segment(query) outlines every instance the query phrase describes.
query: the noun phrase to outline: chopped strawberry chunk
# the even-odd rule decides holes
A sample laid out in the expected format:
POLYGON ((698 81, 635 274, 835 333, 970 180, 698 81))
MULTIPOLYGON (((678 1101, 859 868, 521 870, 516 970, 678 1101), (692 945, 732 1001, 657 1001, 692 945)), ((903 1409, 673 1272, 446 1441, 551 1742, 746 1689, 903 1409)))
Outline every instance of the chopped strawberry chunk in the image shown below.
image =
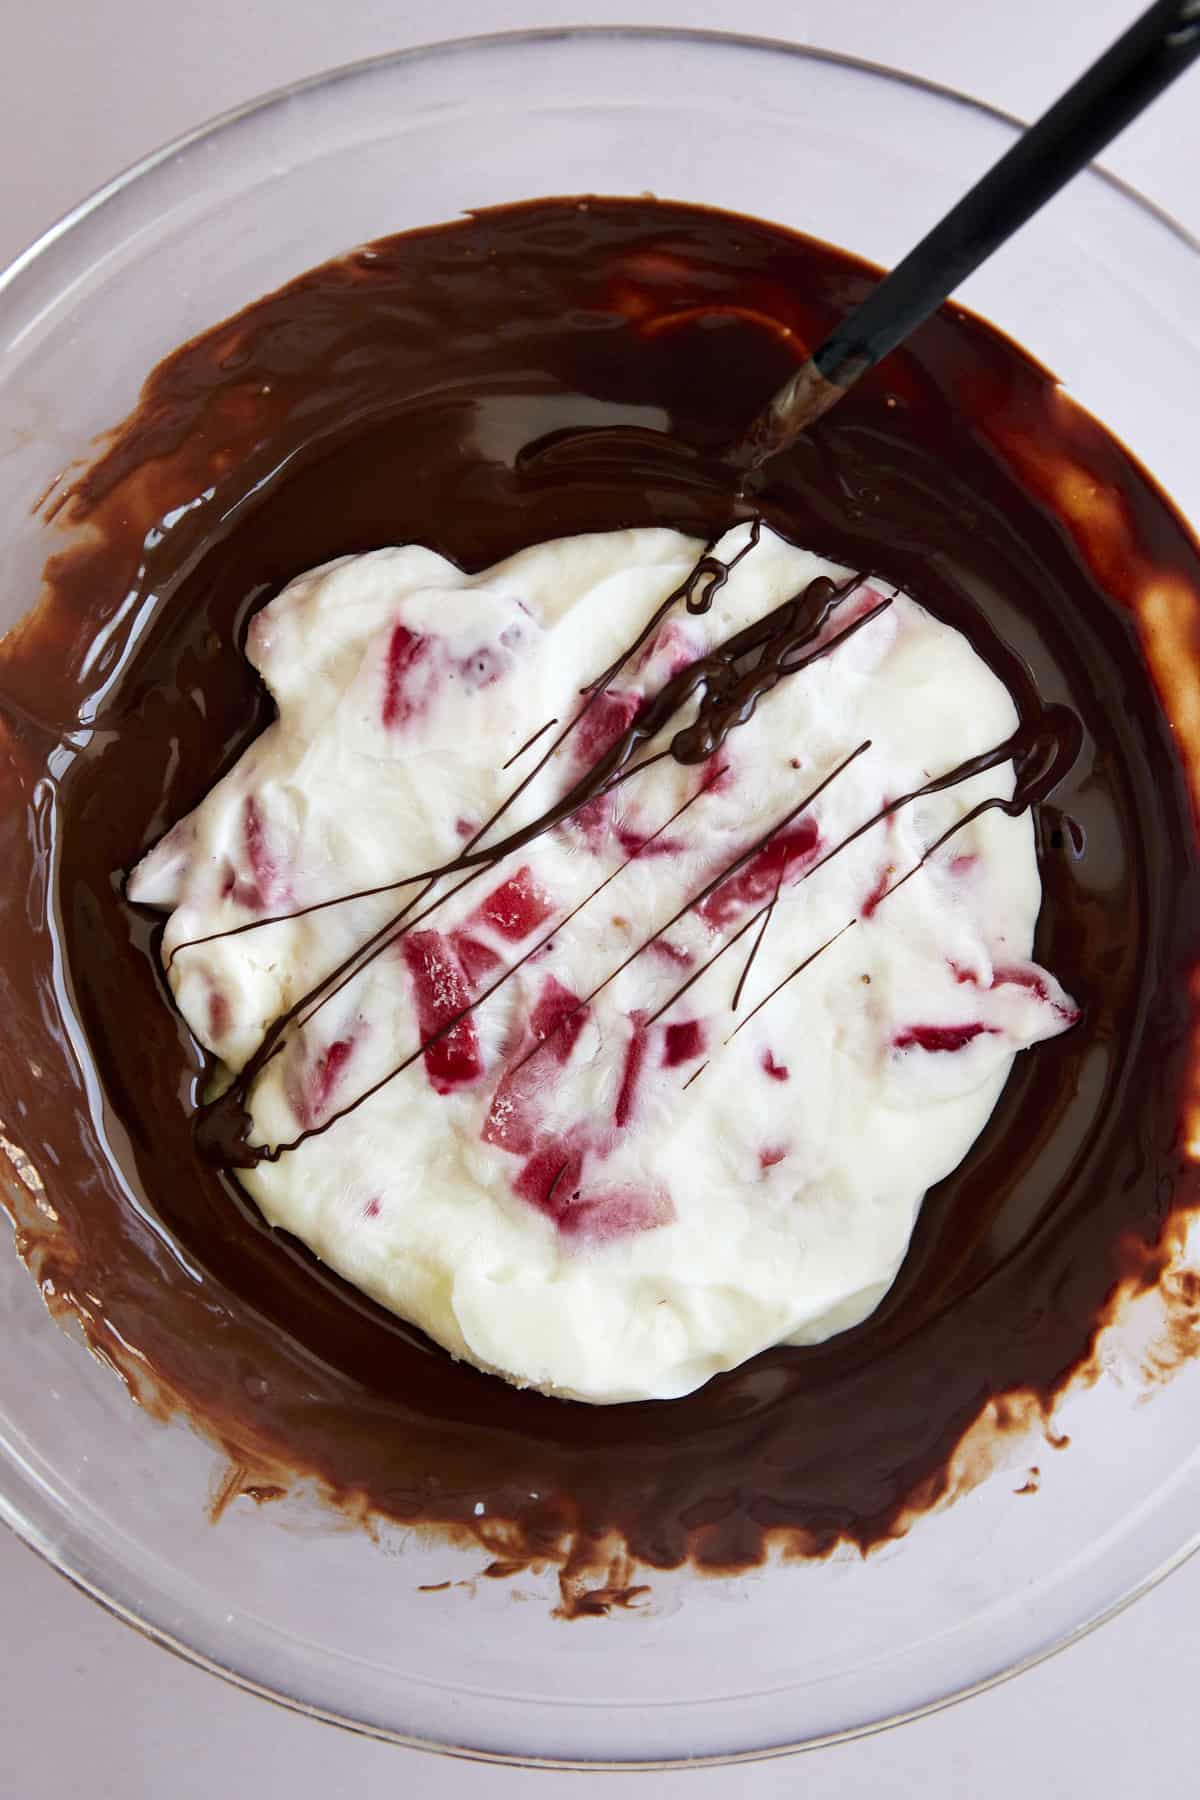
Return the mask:
POLYGON ((640 1017, 635 1014, 632 1018, 633 1030, 626 1047, 623 1071, 615 1109, 615 1122, 618 1128, 624 1128, 630 1122, 635 1109, 638 1085, 644 1062, 648 1035, 640 1017))
POLYGON ((243 804, 242 833, 244 854, 250 870, 250 880, 239 879, 231 864, 227 868, 221 894, 249 909, 262 912, 286 903, 290 898, 290 885, 283 870, 277 850, 271 841, 261 806, 253 794, 246 796, 243 804))
POLYGON ((593 1244, 610 1241, 671 1223, 677 1217, 670 1196, 660 1190, 621 1186, 613 1188, 572 1193, 569 1208, 558 1220, 559 1228, 565 1237, 593 1244))
POLYGON ((485 898, 474 916, 510 941, 518 942, 528 936, 554 912, 554 901, 536 881, 529 865, 524 865, 485 898))
POLYGON ((861 918, 870 919, 887 893, 894 870, 893 865, 889 863, 882 868, 874 884, 864 900, 861 909, 861 918))
POLYGON ((516 1051, 515 1065, 503 1075, 494 1093, 482 1134, 485 1141, 518 1155, 534 1149, 539 1126, 538 1101, 555 1066, 565 1066, 589 1016, 589 1008, 581 1003, 578 996, 552 975, 547 975, 516 1051), (534 1048, 544 1044, 544 1051, 534 1048))
POLYGON ((760 1168, 764 1171, 782 1162, 788 1154, 787 1147, 778 1145, 764 1146, 759 1153, 760 1168))
POLYGON ((643 855, 654 857, 680 854, 686 847, 681 840, 665 836, 652 837, 648 834, 642 834, 625 825, 618 825, 616 835, 621 848, 630 859, 643 855))
MULTIPOLYGON (((421 1038, 431 1038, 471 1003, 467 979, 447 937, 434 930, 415 931, 401 939, 401 951, 413 985, 421 1038)), ((424 1058, 428 1080, 436 1092, 444 1094, 479 1077, 484 1072, 473 1018, 468 1014, 426 1050, 424 1058)))
POLYGON ((572 734, 571 743, 577 760, 590 766, 600 759, 619 739, 636 717, 643 704, 641 698, 633 693, 607 690, 592 696, 572 734))
POLYGON ((789 1068, 785 1065, 777 1063, 770 1049, 765 1047, 760 1058, 762 1069, 771 1078, 781 1082, 786 1081, 790 1078, 789 1068))
POLYGON ((893 1040, 894 1047, 901 1050, 914 1047, 933 1053, 958 1051, 981 1035, 998 1035, 998 1029, 977 1022, 951 1026, 919 1025, 904 1029, 893 1040))
POLYGON ((1012 966, 994 970, 992 988, 1008 985, 1021 987, 1032 993, 1037 1000, 1047 1005, 1068 1024, 1075 1024, 1081 1015, 1079 1009, 1073 1005, 1061 1002, 1052 998, 1044 973, 1034 967, 1012 966))
POLYGON ((694 954, 688 950, 663 937, 656 937, 649 945, 650 950, 661 959, 679 967, 691 967, 695 960, 694 954))
POLYGON ((579 1145, 566 1138, 555 1137, 545 1142, 531 1154, 513 1183, 515 1191, 530 1204, 557 1221, 561 1221, 564 1215, 578 1197, 583 1168, 583 1152, 579 1145))
POLYGON ((551 974, 546 976, 529 1020, 532 1037, 538 1043, 547 1042, 547 1053, 563 1065, 568 1061, 589 1015, 589 1008, 581 1003, 579 996, 551 974))
POLYGON ((210 1039, 216 1040, 224 1036, 228 1030, 231 1022, 231 1011, 228 999, 224 992, 213 984, 208 991, 208 1030, 210 1039))
POLYGON ((745 908, 769 900, 778 886, 796 877, 802 865, 813 858, 818 846, 819 836, 815 821, 802 819, 784 831, 779 832, 750 859, 745 866, 723 883, 699 905, 698 911, 714 929, 724 929, 745 908))
POLYGON ((384 691, 381 711, 384 728, 391 729, 405 726, 420 711, 421 701, 415 688, 414 672, 428 657, 430 646, 429 638, 412 631, 402 623, 397 623, 392 630, 388 645, 384 674, 384 691))
POLYGON ((329 1107, 353 1050, 354 1040, 348 1037, 332 1041, 313 1060, 292 1066, 286 1082, 287 1097, 303 1129, 308 1129, 321 1121, 329 1107))
POLYGON ((638 662, 639 672, 654 663, 661 662, 664 666, 659 672, 665 680, 679 673, 697 659, 701 652, 696 634, 680 619, 668 619, 643 650, 638 662))
POLYGON ((566 829, 580 833, 592 853, 599 853, 610 835, 613 801, 611 794, 602 793, 593 797, 564 823, 566 829))
POLYGON ((381 1212, 381 1200, 377 1197, 372 1197, 367 1201, 362 1210, 363 1219, 372 1219, 378 1217, 381 1212))
POLYGON ((663 1066, 672 1068, 696 1059, 703 1054, 706 1046, 706 1028, 700 1020, 694 1019, 668 1025, 665 1031, 663 1066))
POLYGON ((450 942, 470 986, 475 989, 502 963, 501 957, 487 945, 467 932, 459 930, 450 933, 450 942))

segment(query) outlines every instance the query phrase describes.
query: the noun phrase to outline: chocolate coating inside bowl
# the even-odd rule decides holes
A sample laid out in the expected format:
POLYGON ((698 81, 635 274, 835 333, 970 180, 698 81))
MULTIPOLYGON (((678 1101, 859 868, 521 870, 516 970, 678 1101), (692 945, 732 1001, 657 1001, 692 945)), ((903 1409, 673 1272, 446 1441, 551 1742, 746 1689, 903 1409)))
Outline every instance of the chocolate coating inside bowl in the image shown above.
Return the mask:
POLYGON ((1042 1413, 1089 1357, 1118 1285, 1156 1280, 1177 1219, 1200 1198, 1182 1124, 1196 1061, 1191 977, 1200 931, 1200 873, 1187 770, 1147 659, 1148 595, 1200 593, 1200 555, 1186 529, 1135 461, 1005 337, 955 307, 946 308, 739 498, 716 456, 877 273, 831 247, 743 217, 649 200, 545 200, 382 241, 305 276, 175 353, 150 376, 138 407, 60 505, 63 540, 40 605, 0 649, 4 860, 0 1117, 41 1175, 57 1224, 18 1204, 19 1246, 94 1343, 157 1405, 185 1408, 255 1480, 311 1474, 337 1499, 505 1546, 498 1573, 542 1556, 584 1569, 604 1545, 650 1565, 734 1568, 760 1561, 773 1537, 806 1554, 888 1538, 948 1490, 956 1447, 993 1399, 1002 1418, 1042 1413), (927 1196, 900 1279, 868 1322, 814 1349, 776 1348, 683 1400, 596 1409, 516 1391, 450 1359, 264 1226, 235 1183, 196 1156, 192 1123, 206 1068, 158 972, 160 919, 124 900, 123 873, 227 769, 268 719, 267 701, 240 649, 251 613, 295 574, 337 555, 415 539, 474 569, 558 533, 658 523, 708 538, 753 513, 799 544, 897 583, 968 636, 1024 706, 1069 705, 1083 725, 1082 753, 1036 819, 1045 900, 1034 953, 1084 1006, 1080 1026, 1019 1059, 989 1125, 960 1169, 927 1196), (582 425, 612 427, 594 446, 562 435, 582 425), (648 428, 699 454, 661 455, 648 428))

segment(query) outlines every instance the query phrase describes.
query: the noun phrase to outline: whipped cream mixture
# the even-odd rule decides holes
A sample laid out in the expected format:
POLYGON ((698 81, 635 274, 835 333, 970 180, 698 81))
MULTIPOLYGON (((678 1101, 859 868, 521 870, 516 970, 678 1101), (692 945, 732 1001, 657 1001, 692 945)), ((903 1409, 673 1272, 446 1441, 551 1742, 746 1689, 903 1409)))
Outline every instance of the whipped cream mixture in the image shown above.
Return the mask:
POLYGON ((546 542, 473 577, 416 545, 342 559, 294 580, 252 623, 246 651, 278 704, 278 720, 133 872, 129 897, 170 911, 162 949, 180 1011, 240 1091, 251 1123, 239 1177, 268 1220, 295 1233, 348 1280, 461 1357, 516 1382, 598 1403, 680 1395, 776 1342, 816 1342, 865 1318, 894 1281, 925 1191, 960 1162, 988 1120, 1017 1050, 1069 1027, 1077 1011, 1052 977, 1029 961, 1040 894, 1031 818, 980 805, 1014 793, 1012 761, 936 783, 1006 742, 1019 722, 1011 698, 965 638, 892 588, 741 525, 705 555, 705 545, 669 530, 628 530, 546 542), (739 632, 755 654, 754 627, 824 577, 811 645, 762 682, 726 692, 722 729, 690 731, 706 688, 681 673, 739 632), (546 819, 617 745, 624 765, 563 817, 546 819), (663 729, 636 736, 667 683, 686 696, 663 729))

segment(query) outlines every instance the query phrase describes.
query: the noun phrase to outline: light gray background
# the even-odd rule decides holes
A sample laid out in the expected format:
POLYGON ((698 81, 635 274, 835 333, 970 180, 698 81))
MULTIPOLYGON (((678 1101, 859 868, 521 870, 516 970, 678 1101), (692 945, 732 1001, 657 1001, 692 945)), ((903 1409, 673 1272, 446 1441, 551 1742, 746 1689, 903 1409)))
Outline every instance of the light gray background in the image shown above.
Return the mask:
MULTIPOLYGON (((1088 1792, 1103 1797, 1194 1782, 1200 1759, 1200 1557, 1119 1618, 1039 1669, 940 1715, 852 1745, 743 1769, 636 1776, 532 1774, 397 1751, 282 1712, 187 1667, 109 1618, 0 1532, 0 1793, 8 1800, 59 1800, 76 1792, 134 1800, 191 1800, 263 1789, 296 1800, 374 1800, 416 1792, 435 1800, 505 1800, 528 1791, 585 1800, 604 1792, 702 1800, 804 1794, 813 1800, 971 1795, 972 1800, 1088 1792)), ((725 27, 845 50, 943 81, 1027 117, 1037 112, 1132 15, 1138 0, 807 0, 737 0, 511 0, 442 0, 436 8, 378 0, 0 0, 0 265, 93 187, 158 143, 259 91, 347 60, 423 41, 515 26, 629 21, 725 27)), ((1200 68, 1110 151, 1107 164, 1200 234, 1200 68)))

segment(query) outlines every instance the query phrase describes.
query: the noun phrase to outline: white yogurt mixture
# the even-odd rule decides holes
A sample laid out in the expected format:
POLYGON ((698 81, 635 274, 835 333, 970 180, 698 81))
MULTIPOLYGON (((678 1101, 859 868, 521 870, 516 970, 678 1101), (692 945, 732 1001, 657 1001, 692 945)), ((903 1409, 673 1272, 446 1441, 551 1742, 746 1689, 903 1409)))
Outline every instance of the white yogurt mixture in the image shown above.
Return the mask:
MULTIPOLYGON (((178 1005, 198 1039, 236 1073, 274 1021, 414 900, 398 936, 290 1031, 247 1099, 257 1145, 300 1144, 240 1176, 269 1223, 290 1230, 350 1282, 460 1356, 515 1383, 598 1403, 681 1395, 775 1343, 815 1343, 865 1318, 894 1281, 925 1191, 959 1164, 987 1122, 1018 1050, 1067 1028, 1078 1014, 1053 977, 1028 961, 1041 894, 1030 818, 989 811, 950 838, 911 879, 888 891, 981 798, 1013 793, 1011 763, 905 807, 823 861, 887 803, 1005 740, 1018 723, 1011 696, 961 635, 876 579, 849 590, 828 628, 835 632, 894 593, 893 602, 822 659, 781 681, 706 765, 659 760, 575 817, 481 870, 375 895, 292 918, 301 908, 448 864, 586 706, 582 690, 620 656, 705 549, 697 540, 645 528, 548 541, 473 577, 416 545, 342 559, 298 578, 253 620, 246 652, 277 702, 278 719, 133 872, 130 898, 170 911, 163 947, 178 1005), (762 839, 768 841, 698 905, 695 896, 762 839), (869 742, 812 802, 805 800, 863 742, 869 742), (756 1012, 757 1004, 818 949, 822 952, 756 1012), (737 1007, 735 991, 766 919, 737 1007)), ((674 671, 819 577, 851 574, 764 531, 701 616, 678 603, 481 842, 493 844, 546 813, 674 671)), ((651 757, 696 713, 695 700, 634 758, 651 757)), ((749 538, 740 526, 714 552, 729 561, 749 538)))

